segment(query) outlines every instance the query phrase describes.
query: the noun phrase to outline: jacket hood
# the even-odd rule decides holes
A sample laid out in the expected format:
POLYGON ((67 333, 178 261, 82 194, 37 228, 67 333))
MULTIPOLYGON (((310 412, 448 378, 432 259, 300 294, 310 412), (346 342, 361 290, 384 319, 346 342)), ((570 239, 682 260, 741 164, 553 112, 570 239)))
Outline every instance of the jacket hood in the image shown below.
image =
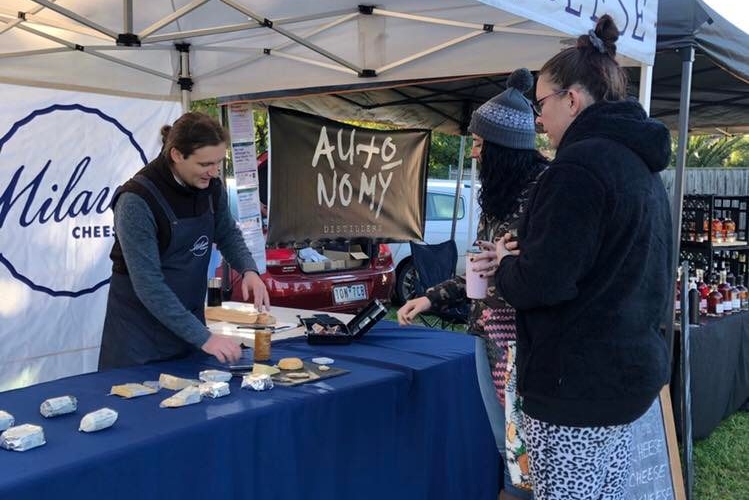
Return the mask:
POLYGON ((607 138, 621 143, 636 153, 645 163, 652 172, 658 172, 664 170, 668 165, 671 153, 670 131, 659 121, 648 117, 639 102, 633 99, 619 101, 600 101, 591 105, 583 111, 568 128, 559 146, 559 150, 583 139, 598 138, 607 138))

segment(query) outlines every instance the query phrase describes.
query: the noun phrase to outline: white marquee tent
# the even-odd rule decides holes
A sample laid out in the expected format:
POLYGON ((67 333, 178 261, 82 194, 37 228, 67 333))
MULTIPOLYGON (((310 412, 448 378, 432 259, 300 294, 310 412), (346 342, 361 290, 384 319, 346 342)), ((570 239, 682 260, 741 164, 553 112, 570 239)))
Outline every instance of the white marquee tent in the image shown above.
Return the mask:
POLYGON ((522 66, 536 69, 574 35, 586 32, 603 13, 611 13, 623 31, 618 47, 626 65, 653 64, 657 2, 623 0, 611 5, 593 0, 569 2, 494 0, 408 0, 365 6, 351 0, 323 0, 314 2, 259 0, 6 0, 0 4, 0 82, 162 99, 177 99, 183 89, 192 89, 192 99, 262 92, 317 88, 323 89, 345 85, 503 73, 522 66))

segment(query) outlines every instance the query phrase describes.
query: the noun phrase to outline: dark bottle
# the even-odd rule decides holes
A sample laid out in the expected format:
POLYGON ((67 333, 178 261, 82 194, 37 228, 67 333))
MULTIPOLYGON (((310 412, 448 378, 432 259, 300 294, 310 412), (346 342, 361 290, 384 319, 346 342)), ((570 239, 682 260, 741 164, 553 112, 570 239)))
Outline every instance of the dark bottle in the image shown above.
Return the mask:
POLYGON ((700 319, 700 302, 701 298, 700 293, 697 289, 696 283, 693 280, 690 284, 688 295, 689 319, 689 323, 693 325, 699 325, 700 319))

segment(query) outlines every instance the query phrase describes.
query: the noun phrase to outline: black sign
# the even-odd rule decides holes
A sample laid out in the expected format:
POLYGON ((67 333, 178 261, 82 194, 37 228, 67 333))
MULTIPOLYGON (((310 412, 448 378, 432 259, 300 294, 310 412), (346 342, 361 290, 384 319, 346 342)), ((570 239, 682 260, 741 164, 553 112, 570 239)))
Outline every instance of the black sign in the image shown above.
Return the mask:
POLYGON ((295 111, 270 107, 270 148, 271 188, 268 243, 277 243, 342 237, 346 238, 363 237, 379 238, 387 241, 422 240, 424 223, 424 197, 430 138, 428 130, 377 130, 353 126, 295 111))
POLYGON ((664 397, 668 398, 668 391, 663 391, 645 414, 633 423, 633 462, 628 483, 627 500, 677 500, 685 498, 678 456, 673 456, 678 453, 673 423, 670 401, 663 402, 664 397))

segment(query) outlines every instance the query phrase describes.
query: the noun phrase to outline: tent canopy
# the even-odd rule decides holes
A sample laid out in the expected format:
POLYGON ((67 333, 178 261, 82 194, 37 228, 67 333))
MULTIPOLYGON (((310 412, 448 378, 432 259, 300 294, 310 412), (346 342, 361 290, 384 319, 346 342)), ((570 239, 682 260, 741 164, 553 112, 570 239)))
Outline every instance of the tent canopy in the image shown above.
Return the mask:
POLYGON ((192 99, 282 91, 292 94, 308 88, 332 89, 364 83, 370 85, 416 80, 505 73, 521 65, 536 69, 572 34, 584 32, 592 26, 591 18, 608 10, 626 31, 621 52, 629 64, 652 63, 655 40, 656 2, 620 0, 615 8, 594 4, 574 8, 546 0, 411 0, 391 1, 367 7, 350 0, 320 0, 315 2, 290 0, 148 0, 3 0, 0 9, 0 82, 177 100, 183 89, 192 88, 192 99))
MULTIPOLYGON (((696 50, 693 75, 689 129, 703 131, 749 132, 749 36, 719 15, 699 0, 660 0, 658 14, 658 40, 653 75, 651 102, 651 115, 661 120, 674 131, 678 127, 681 69, 681 57, 676 49, 692 45, 696 50)), ((222 100, 244 99, 256 101, 260 105, 273 104, 340 119, 345 118, 386 122, 394 125, 429 128, 455 134, 464 133, 473 110, 505 88, 507 73, 463 77, 447 80, 425 80, 387 83, 379 86, 364 83, 339 87, 334 93, 325 93, 327 89, 309 88, 306 93, 280 91, 229 96, 222 100)), ((640 68, 630 68, 631 94, 637 95, 640 82, 640 68)))

